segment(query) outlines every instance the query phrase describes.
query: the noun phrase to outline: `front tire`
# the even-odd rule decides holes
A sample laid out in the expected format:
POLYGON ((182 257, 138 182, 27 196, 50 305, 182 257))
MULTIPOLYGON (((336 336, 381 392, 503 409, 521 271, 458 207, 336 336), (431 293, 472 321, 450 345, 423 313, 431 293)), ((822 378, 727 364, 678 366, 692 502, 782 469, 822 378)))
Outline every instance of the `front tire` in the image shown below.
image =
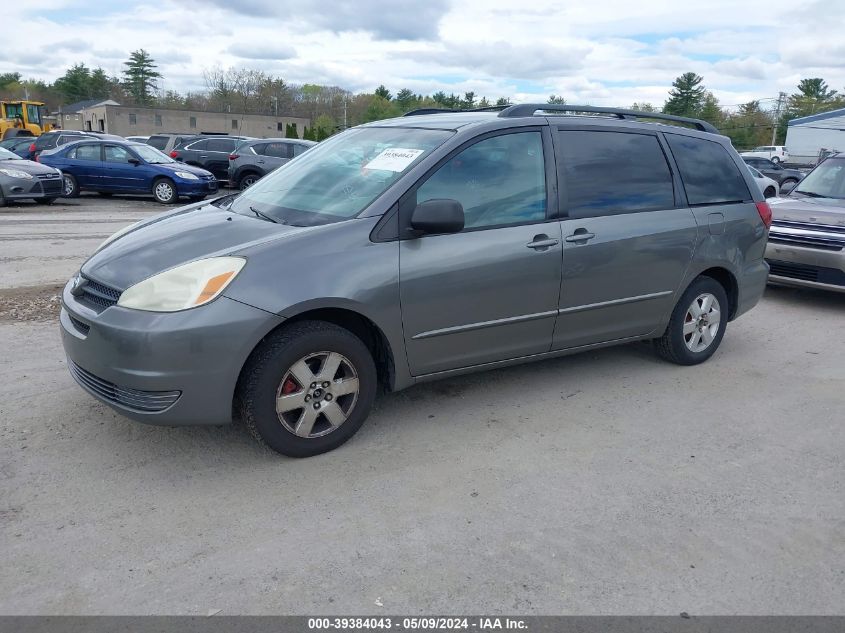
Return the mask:
POLYGON ((283 328, 271 335, 254 351, 241 374, 237 390, 237 400, 242 420, 252 435, 279 453, 292 457, 307 457, 333 450, 347 441, 360 429, 368 415, 375 397, 377 385, 376 367, 370 352, 360 339, 344 328, 321 321, 302 321, 283 328))
POLYGON ((680 365, 694 365, 704 362, 712 356, 719 346, 724 335, 729 315, 729 305, 726 293, 722 285, 711 277, 699 276, 694 280, 683 294, 674 309, 668 325, 662 337, 655 340, 656 351, 664 359, 680 365))
POLYGON ((247 173, 242 176, 239 181, 239 190, 245 190, 251 186, 260 179, 260 176, 254 173, 247 173))
POLYGON ((178 195, 173 181, 168 178, 160 178, 153 182, 152 192, 156 201, 162 204, 170 204, 176 202, 178 199, 178 195))
POLYGON ((78 183, 74 176, 67 174, 63 174, 63 190, 62 197, 69 198, 74 198, 78 197, 80 192, 78 183))

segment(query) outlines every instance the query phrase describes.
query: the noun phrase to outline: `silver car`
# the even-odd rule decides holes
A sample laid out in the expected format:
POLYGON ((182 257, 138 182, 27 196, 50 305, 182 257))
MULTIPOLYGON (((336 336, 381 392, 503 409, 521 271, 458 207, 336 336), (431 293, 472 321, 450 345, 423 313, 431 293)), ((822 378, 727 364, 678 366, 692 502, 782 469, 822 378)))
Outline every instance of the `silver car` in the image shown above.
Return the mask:
POLYGON ((809 287, 845 293, 845 152, 828 158, 807 175, 787 196, 771 201, 773 212, 773 222, 765 257, 771 268, 769 282, 781 285, 809 287))
POLYGON ((316 143, 312 141, 280 138, 281 139, 271 139, 250 140, 240 144, 229 157, 228 172, 228 186, 242 190, 251 186, 261 178, 289 161, 293 158, 302 154, 316 143))
POLYGON ((59 170, 33 161, 27 160, 4 148, 0 148, 0 207, 4 206, 7 201, 26 199, 31 199, 40 204, 51 204, 62 195, 62 174, 59 170))
POLYGON ((158 424, 226 424, 235 411, 254 435, 282 454, 301 457, 328 451, 346 442, 364 423, 379 388, 393 392, 425 381, 634 341, 653 340, 659 356, 683 366, 704 362, 717 350, 729 322, 754 307, 764 291, 768 270, 763 258, 771 213, 758 188, 729 141, 706 122, 650 113, 646 117, 684 123, 697 129, 634 120, 643 113, 590 107, 528 104, 490 112, 415 113, 354 128, 324 141, 239 194, 167 212, 118 232, 97 250, 67 285, 62 294, 61 331, 71 373, 85 390, 133 419, 158 424))

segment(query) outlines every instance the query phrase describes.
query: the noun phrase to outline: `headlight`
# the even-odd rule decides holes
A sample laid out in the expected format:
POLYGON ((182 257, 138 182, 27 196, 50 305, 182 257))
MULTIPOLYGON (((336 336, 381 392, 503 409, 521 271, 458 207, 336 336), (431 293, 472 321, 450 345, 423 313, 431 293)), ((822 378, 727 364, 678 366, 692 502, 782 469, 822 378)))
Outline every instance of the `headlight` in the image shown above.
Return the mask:
POLYGON ((120 230, 113 234, 105 240, 95 249, 94 253, 98 252, 106 246, 120 237, 124 235, 141 223, 141 221, 138 221, 120 230))
POLYGON ((26 172, 18 170, 6 168, 0 169, 0 173, 4 174, 10 177, 15 178, 25 179, 29 180, 33 178, 33 176, 26 172))
POLYGON ((192 173, 184 171, 175 171, 175 175, 181 178, 189 180, 199 180, 198 176, 192 173))
POLYGON ((174 312, 200 306, 213 300, 229 285, 246 263, 245 259, 238 257, 215 257, 191 262, 155 275, 134 285, 122 293, 117 305, 123 307, 156 312, 174 312))

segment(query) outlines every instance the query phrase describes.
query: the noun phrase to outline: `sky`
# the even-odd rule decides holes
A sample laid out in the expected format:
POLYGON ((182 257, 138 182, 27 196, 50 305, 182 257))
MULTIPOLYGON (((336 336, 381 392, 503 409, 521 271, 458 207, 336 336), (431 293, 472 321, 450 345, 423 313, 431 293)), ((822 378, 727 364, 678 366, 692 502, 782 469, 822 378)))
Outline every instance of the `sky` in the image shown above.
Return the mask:
POLYGON ((31 0, 3 4, 4 44, 0 52, 0 71, 51 81, 76 61, 118 75, 129 52, 142 47, 151 53, 164 77, 159 87, 183 92, 204 89, 203 68, 254 67, 294 83, 334 84, 354 92, 370 92, 383 83, 394 93, 405 87, 419 93, 472 91, 492 99, 507 95, 515 102, 545 101, 551 94, 564 96, 568 103, 621 106, 643 101, 662 106, 673 79, 685 71, 697 72, 722 104, 730 108, 753 99, 764 99, 762 106, 771 106, 779 91, 792 92, 801 77, 822 77, 836 90, 845 91, 845 0, 700 0, 694 4, 683 0, 532 0, 525 2, 486 0, 138 0, 132 3, 112 0, 31 0))

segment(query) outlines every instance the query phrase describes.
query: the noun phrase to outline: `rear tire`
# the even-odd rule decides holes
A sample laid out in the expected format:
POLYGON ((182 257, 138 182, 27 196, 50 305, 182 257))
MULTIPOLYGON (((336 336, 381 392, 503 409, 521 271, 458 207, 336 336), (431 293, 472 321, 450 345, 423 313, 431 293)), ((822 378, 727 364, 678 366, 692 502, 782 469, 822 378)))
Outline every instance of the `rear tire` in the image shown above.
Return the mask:
POLYGON ((152 192, 156 201, 162 204, 170 204, 178 201, 178 196, 175 185, 169 178, 158 178, 153 182, 152 192))
POLYGON ((80 192, 78 183, 74 176, 67 174, 63 174, 63 192, 62 197, 69 198, 74 198, 78 197, 80 192))
POLYGON ((775 156, 770 159, 774 164, 779 164, 781 161, 779 157, 775 156))
POLYGON ((714 354, 722 341, 729 316, 729 304, 725 290, 720 283, 710 277, 699 276, 690 285, 680 298, 673 311, 668 325, 662 337, 654 341, 657 353, 664 359, 679 365, 694 365, 704 362, 714 354))
POLYGON ((770 185, 764 192, 764 197, 767 198, 776 197, 777 193, 773 186, 772 188, 770 185))
POLYGON ((786 178, 780 185, 781 189, 786 186, 791 184, 793 186, 798 183, 798 180, 794 178, 786 178))
POLYGON ((360 339, 344 328, 321 321, 300 321, 269 335, 252 354, 244 367, 238 383, 236 400, 243 422, 254 437, 279 453, 292 457, 308 457, 335 449, 350 439, 362 426, 370 411, 376 394, 377 382, 376 367, 370 352, 360 339))

